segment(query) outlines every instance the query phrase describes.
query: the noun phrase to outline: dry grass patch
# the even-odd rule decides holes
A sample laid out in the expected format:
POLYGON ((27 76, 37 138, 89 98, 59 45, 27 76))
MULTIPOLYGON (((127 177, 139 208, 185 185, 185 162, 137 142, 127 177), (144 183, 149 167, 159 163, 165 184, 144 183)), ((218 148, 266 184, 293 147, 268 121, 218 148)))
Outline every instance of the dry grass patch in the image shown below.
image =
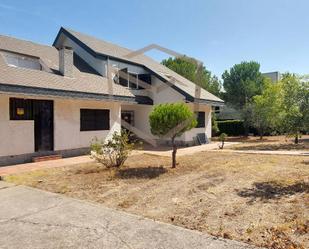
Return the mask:
POLYGON ((309 136, 307 135, 303 135, 300 139, 298 144, 294 144, 294 142, 293 138, 287 138, 284 136, 273 136, 265 137, 261 140, 257 137, 231 137, 227 139, 227 141, 236 142, 242 142, 241 144, 235 145, 231 147, 228 148, 230 149, 241 150, 300 150, 309 151, 309 136))
POLYGON ((87 164, 70 167, 47 169, 39 172, 32 172, 15 176, 7 177, 6 180, 35 187, 49 191, 63 193, 69 196, 98 202, 112 208, 120 209, 147 217, 215 235, 238 240, 275 249, 286 248, 309 248, 308 228, 309 224, 309 176, 308 157, 297 156, 255 155, 213 151, 197 153, 193 155, 179 157, 176 169, 170 169, 170 158, 166 157, 144 154, 131 156, 123 168, 118 171, 105 170, 98 164, 87 164))

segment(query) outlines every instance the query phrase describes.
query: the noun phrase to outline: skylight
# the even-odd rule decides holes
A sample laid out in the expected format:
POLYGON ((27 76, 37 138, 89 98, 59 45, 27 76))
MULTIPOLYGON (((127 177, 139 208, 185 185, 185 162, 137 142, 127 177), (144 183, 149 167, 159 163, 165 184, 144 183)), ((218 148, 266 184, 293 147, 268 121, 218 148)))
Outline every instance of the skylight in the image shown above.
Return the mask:
POLYGON ((38 70, 42 70, 42 67, 40 63, 39 58, 25 55, 11 52, 5 51, 1 51, 1 53, 5 59, 6 62, 9 66, 16 67, 31 69, 38 70))

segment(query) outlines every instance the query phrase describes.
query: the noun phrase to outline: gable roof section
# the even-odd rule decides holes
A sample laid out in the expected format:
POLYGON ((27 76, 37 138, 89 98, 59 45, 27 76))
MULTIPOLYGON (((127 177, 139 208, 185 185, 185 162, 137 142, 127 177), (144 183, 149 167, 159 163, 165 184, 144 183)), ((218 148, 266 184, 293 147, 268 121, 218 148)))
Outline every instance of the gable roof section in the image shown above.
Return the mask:
POLYGON ((118 100, 125 101, 135 102, 135 96, 127 89, 121 85, 113 84, 112 89, 108 89, 108 83, 106 78, 99 75, 85 72, 85 70, 81 70, 81 71, 74 66, 73 71, 74 73, 72 78, 62 76, 59 72, 59 55, 58 50, 54 47, 42 45, 27 41, 21 40, 14 38, 0 35, 0 50, 10 51, 39 58, 50 71, 44 71, 29 69, 8 66, 0 52, 0 91, 22 93, 41 95, 62 96, 77 98, 118 100), (111 90, 112 95, 108 95, 111 90))
POLYGON ((62 27, 58 33, 58 34, 53 44, 56 48, 62 33, 77 43, 87 51, 91 54, 96 57, 109 57, 118 60, 137 65, 142 66, 151 71, 155 74, 163 81, 169 84, 173 88, 185 96, 187 100, 192 102, 195 100, 202 103, 208 103, 217 105, 221 105, 224 103, 221 99, 210 93, 204 89, 201 89, 200 98, 195 98, 196 85, 192 82, 166 67, 147 56, 141 54, 129 59, 125 57, 128 54, 132 53, 133 51, 96 38, 73 30, 62 27), (175 79, 172 84, 170 83, 171 79, 175 79))

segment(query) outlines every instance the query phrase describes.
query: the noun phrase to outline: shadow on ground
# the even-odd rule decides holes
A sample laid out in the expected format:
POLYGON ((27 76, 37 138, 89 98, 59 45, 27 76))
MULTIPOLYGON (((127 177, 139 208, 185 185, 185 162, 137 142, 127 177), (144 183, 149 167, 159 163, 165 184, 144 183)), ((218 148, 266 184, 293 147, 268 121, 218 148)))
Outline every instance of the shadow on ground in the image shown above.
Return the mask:
POLYGON ((249 202, 260 201, 266 201, 274 199, 279 199, 283 197, 290 196, 299 193, 309 193, 309 184, 304 182, 298 182, 294 184, 290 185, 285 185, 275 182, 261 182, 257 183, 254 183, 252 188, 246 188, 242 190, 237 190, 237 194, 241 197, 248 198, 250 199, 249 202))
POLYGON ((166 169, 162 167, 142 167, 140 168, 127 168, 121 169, 117 172, 117 176, 122 179, 140 178, 143 179, 150 179, 158 177, 163 174, 167 172, 167 169, 166 169))

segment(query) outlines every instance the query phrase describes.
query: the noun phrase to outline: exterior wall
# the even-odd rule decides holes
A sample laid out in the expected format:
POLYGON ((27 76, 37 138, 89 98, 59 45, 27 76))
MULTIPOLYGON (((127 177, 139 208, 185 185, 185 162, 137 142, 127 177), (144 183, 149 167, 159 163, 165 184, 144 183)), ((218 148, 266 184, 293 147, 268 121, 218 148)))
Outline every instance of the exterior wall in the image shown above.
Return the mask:
POLYGON ((112 102, 95 101, 75 100, 69 100, 58 98, 57 99, 28 97, 23 96, 3 95, 0 94, 0 156, 9 156, 27 154, 35 152, 34 139, 34 120, 27 121, 19 120, 17 121, 9 120, 9 98, 11 97, 35 99, 54 100, 54 149, 55 151, 76 149, 89 147, 91 140, 95 137, 102 139, 110 138, 114 131, 120 131, 121 126, 120 123, 121 118, 120 113, 121 108, 120 103, 112 102), (110 109, 110 130, 96 131, 80 131, 80 108, 106 109, 110 109))
MULTIPOLYGON (((185 133, 184 136, 183 140, 188 141, 192 141, 193 139, 193 137, 195 137, 200 133, 205 133, 208 139, 210 139, 212 135, 211 132, 211 112, 212 114, 211 106, 207 105, 199 105, 198 111, 202 111, 205 112, 205 127, 201 128, 194 128, 191 130, 185 133)), ((194 110, 192 103, 191 105, 191 109, 194 110)))
MULTIPOLYGON (((141 138, 144 138, 139 135, 143 135, 147 138, 154 139, 158 140, 158 138, 152 135, 150 129, 149 119, 149 115, 153 108, 153 106, 141 105, 123 105, 120 110, 127 111, 134 111, 134 127, 138 129, 142 133, 138 134, 141 138)), ((177 141, 187 144, 192 144, 197 134, 201 133, 205 133, 208 139, 212 138, 211 137, 211 105, 199 105, 198 110, 205 112, 205 128, 195 128, 185 133, 180 137, 177 138, 177 141)), ((194 106, 190 103, 189 105, 193 112, 194 106)), ((167 139, 162 139, 163 142, 167 139)))
POLYGON ((0 156, 8 156, 18 154, 23 154, 30 153, 34 152, 34 121, 10 120, 9 113, 9 96, 0 94, 0 156))
POLYGON ((58 150, 73 149, 78 148, 89 147, 91 141, 95 136, 99 139, 105 139, 110 138, 114 131, 120 131, 120 103, 111 103, 95 101, 66 100, 60 99, 54 100, 54 150, 58 150), (96 131, 80 131, 80 108, 93 109, 110 109, 110 130, 96 131))
POLYGON ((153 90, 152 88, 150 97, 153 99, 154 103, 154 104, 167 103, 183 102, 185 98, 184 97, 184 96, 179 93, 175 90, 168 86, 163 82, 157 78, 153 76, 152 77, 152 82, 153 90))
POLYGON ((134 127, 139 130, 139 136, 144 139, 155 139, 155 137, 151 134, 149 120, 149 115, 153 108, 153 106, 147 105, 123 105, 121 108, 122 111, 134 111, 134 127))

